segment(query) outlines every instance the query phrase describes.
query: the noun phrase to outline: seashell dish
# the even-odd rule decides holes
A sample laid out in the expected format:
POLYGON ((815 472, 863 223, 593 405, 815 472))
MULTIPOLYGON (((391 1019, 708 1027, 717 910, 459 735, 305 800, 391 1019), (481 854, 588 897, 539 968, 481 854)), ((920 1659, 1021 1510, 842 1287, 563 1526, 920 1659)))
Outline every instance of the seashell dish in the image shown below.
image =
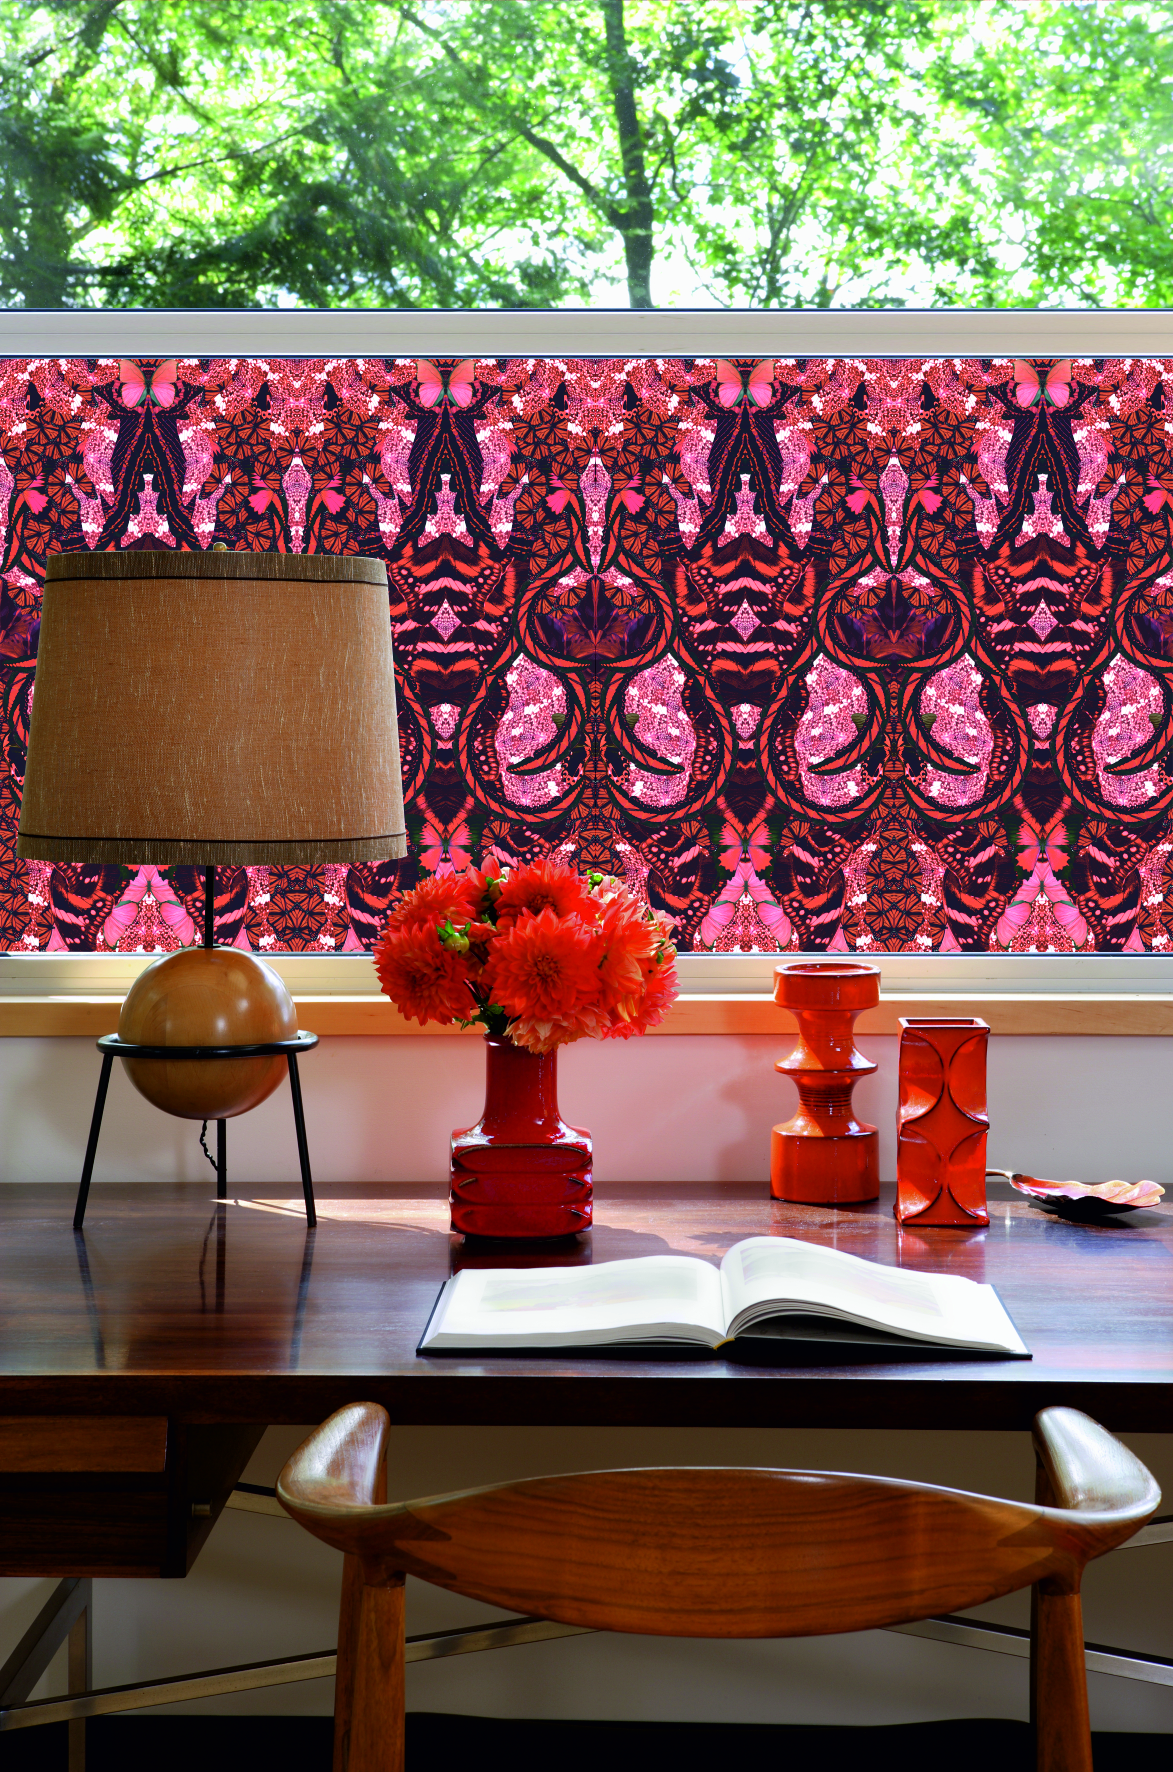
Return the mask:
POLYGON ((1089 1222, 1105 1219, 1114 1215, 1156 1205, 1164 1195, 1164 1187, 1147 1179, 1132 1183, 1121 1180, 1112 1180, 1099 1184, 1083 1184, 1076 1181, 1055 1181, 1009 1170, 991 1169, 985 1173, 1004 1176, 1017 1191, 1025 1195, 1043 1209, 1071 1219, 1089 1222))

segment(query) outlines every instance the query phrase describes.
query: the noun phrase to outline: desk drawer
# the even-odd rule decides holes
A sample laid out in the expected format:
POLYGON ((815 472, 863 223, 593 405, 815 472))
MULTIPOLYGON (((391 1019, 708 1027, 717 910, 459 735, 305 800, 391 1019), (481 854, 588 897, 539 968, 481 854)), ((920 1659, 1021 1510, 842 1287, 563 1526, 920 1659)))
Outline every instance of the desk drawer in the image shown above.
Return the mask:
POLYGON ((136 1486, 78 1491, 55 1482, 27 1488, 0 1477, 0 1570, 5 1574, 64 1576, 73 1574, 109 1577, 158 1576, 168 1572, 168 1499, 161 1474, 152 1490, 136 1486))
POLYGON ((164 1472, 166 1462, 167 1426, 166 1417, 6 1417, 0 1417, 0 1473, 33 1473, 164 1472))
POLYGON ((264 1430, 262 1426, 190 1425, 160 1417, 95 1417, 0 1416, 0 1575, 127 1577, 181 1577, 189 1571, 264 1430))

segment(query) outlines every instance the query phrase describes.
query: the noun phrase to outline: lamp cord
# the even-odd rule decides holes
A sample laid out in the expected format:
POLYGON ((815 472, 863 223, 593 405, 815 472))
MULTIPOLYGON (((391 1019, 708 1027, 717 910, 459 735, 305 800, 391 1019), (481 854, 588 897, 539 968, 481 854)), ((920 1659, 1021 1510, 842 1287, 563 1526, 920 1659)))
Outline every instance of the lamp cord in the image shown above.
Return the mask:
POLYGON ((219 1174, 216 1161, 212 1155, 206 1142, 206 1134, 209 1123, 209 1121, 205 1119, 202 1124, 200 1136, 200 1144, 207 1159, 214 1171, 219 1174))

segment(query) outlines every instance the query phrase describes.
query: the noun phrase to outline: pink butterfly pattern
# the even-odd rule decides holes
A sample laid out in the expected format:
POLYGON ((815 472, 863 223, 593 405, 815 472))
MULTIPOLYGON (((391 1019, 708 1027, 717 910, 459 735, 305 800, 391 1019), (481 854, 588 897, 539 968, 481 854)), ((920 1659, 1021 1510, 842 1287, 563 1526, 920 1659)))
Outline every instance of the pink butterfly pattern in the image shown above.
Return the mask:
POLYGON ((772 359, 763 359, 744 369, 728 359, 718 358, 716 362, 716 380, 720 405, 729 410, 743 403, 752 408, 764 407, 770 404, 774 396, 773 378, 774 364, 772 359))
POLYGON ((1043 372, 1043 380, 1033 365, 1018 358, 1014 361, 1015 393, 1019 406, 1029 408, 1038 402, 1043 406, 1065 408, 1071 397, 1072 360, 1064 359, 1053 364, 1043 372))
POLYGON ((448 402, 463 410, 470 405, 474 396, 475 359, 464 359, 448 369, 439 368, 431 361, 422 358, 417 361, 420 404, 429 409, 448 402))
POLYGON ((627 878, 674 923, 681 946, 720 951, 1160 951, 1173 946, 1173 434, 1173 360, 1057 358, 193 358, 0 359, 0 942, 24 950, 160 951, 194 937, 201 886, 194 869, 28 868, 12 860, 47 553, 72 548, 176 547, 372 554, 387 562, 411 848, 406 864, 227 871, 216 905, 220 935, 265 950, 368 951, 395 893, 423 874, 459 873, 491 849, 509 859, 556 853, 627 878))
POLYGON ((130 359, 119 359, 121 397, 125 406, 132 410, 145 404, 152 404, 164 409, 170 408, 176 401, 178 373, 178 359, 168 359, 151 369, 144 369, 130 359))

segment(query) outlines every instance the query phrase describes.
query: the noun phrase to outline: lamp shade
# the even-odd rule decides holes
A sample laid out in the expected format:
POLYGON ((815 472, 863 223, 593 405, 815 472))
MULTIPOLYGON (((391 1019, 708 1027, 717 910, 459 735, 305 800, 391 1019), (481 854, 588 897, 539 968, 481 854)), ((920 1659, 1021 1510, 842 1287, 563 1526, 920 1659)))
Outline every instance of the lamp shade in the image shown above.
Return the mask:
POLYGON ((28 859, 74 862, 304 865, 401 859, 406 848, 386 571, 382 561, 354 556, 136 551, 66 554, 48 560, 17 855, 28 859))

